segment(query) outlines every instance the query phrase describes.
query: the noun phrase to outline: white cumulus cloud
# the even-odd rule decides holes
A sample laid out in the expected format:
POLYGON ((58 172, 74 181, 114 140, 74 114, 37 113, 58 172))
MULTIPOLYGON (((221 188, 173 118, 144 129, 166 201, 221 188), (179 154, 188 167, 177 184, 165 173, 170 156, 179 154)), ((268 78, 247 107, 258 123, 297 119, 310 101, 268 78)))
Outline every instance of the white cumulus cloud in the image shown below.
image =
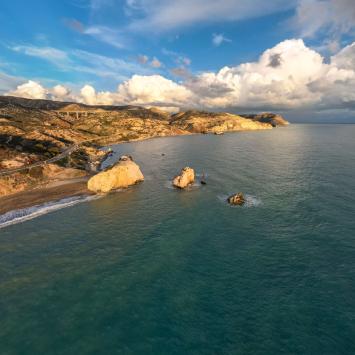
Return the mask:
POLYGON ((128 103, 136 105, 154 105, 173 106, 177 106, 186 104, 191 96, 192 92, 184 86, 176 83, 159 75, 144 76, 138 75, 134 75, 132 78, 124 82, 118 86, 117 102, 128 103))
POLYGON ((115 101, 114 97, 115 95, 114 93, 101 91, 100 92, 96 92, 95 88, 90 85, 86 85, 80 90, 80 94, 76 99, 76 101, 84 103, 90 105, 112 105, 115 101))
POLYGON ((53 99, 56 100, 60 100, 68 98, 70 94, 70 90, 64 86, 62 85, 57 85, 53 87, 52 91, 53 99))
POLYGON ((320 109, 342 109, 355 110, 355 42, 347 46, 331 57, 330 61, 326 62, 321 54, 305 45, 302 39, 290 39, 282 42, 262 53, 257 61, 245 63, 232 67, 225 67, 216 72, 206 72, 193 76, 192 74, 183 76, 179 75, 184 81, 176 82, 159 75, 135 75, 119 84, 116 91, 98 91, 92 86, 86 85, 77 93, 71 93, 68 89, 61 85, 51 88, 45 88, 38 83, 33 81, 20 85, 13 91, 7 94, 31 98, 54 98, 60 100, 72 100, 89 104, 126 104, 150 106, 194 108, 203 108, 219 110, 252 110, 261 111, 265 110, 320 109))
POLYGON ((7 95, 15 96, 20 97, 32 99, 46 99, 48 94, 48 92, 42 85, 37 82, 30 80, 28 82, 17 86, 16 90, 8 92, 7 95))
POLYGON ((208 107, 220 106, 225 107, 262 107, 273 106, 292 107, 313 102, 316 98, 308 91, 307 84, 320 77, 326 68, 321 55, 305 46, 302 40, 288 40, 281 43, 263 53, 257 62, 245 63, 235 67, 225 67, 216 73, 203 73, 187 84, 197 95, 201 104, 208 107))

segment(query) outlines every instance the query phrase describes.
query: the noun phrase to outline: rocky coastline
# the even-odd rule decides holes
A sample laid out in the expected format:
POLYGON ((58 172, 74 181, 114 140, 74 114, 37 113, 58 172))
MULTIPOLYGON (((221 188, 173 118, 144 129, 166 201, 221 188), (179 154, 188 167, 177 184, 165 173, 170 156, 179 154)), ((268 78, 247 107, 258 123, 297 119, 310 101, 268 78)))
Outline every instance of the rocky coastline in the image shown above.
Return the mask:
MULTIPOLYGON (((129 142, 157 137, 198 134, 222 134, 226 132, 273 129, 275 127, 289 124, 282 116, 270 113, 242 116, 229 113, 218 113, 193 110, 170 114, 156 108, 146 108, 135 106, 90 106, 82 104, 51 101, 26 99, 8 96, 0 96, 0 202, 8 202, 10 198, 15 201, 27 200, 33 190, 36 195, 45 190, 43 200, 49 201, 59 197, 50 191, 52 185, 62 186, 62 197, 74 195, 73 186, 66 192, 65 186, 70 186, 70 182, 79 179, 86 181, 99 172, 101 164, 111 152, 100 149, 108 144, 129 142)), ((94 193, 81 183, 79 190, 83 193, 94 193)), ((7 207, 2 212, 22 204, 19 202, 13 206, 9 202, 7 207)))

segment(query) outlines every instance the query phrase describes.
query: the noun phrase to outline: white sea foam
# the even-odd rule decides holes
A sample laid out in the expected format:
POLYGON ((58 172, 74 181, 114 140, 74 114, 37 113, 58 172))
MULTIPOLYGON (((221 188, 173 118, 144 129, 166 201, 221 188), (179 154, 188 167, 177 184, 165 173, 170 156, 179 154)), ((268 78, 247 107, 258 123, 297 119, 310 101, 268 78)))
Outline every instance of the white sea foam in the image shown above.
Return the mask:
POLYGON ((165 180, 164 186, 169 189, 175 189, 173 185, 171 180, 167 180, 166 182, 165 180))
POLYGON ((32 219, 54 211, 88 201, 94 200, 101 197, 98 195, 93 196, 84 196, 70 197, 55 201, 33 206, 27 208, 10 211, 0 216, 0 229, 8 226, 30 220, 32 219))
POLYGON ((247 207, 257 207, 262 205, 262 201, 258 198, 254 196, 246 194, 245 197, 245 199, 246 201, 244 206, 247 207))

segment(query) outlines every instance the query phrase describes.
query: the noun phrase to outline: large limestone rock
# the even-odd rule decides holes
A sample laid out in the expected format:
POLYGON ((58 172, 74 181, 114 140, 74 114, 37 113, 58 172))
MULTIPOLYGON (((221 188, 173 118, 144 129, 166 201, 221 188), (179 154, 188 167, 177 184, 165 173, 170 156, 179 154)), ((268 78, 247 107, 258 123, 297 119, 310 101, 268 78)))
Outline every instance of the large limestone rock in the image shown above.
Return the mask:
POLYGON ((124 188, 137 183, 144 180, 144 177, 138 165, 134 162, 133 162, 131 157, 122 156, 118 162, 113 166, 97 174, 89 179, 88 184, 88 190, 98 193, 106 193, 110 191, 115 189, 124 188))
POLYGON ((193 183, 194 183, 195 176, 194 171, 193 169, 189 167, 185 167, 181 172, 180 175, 176 176, 173 180, 173 185, 178 188, 182 188, 181 189, 185 188, 189 185, 193 183))

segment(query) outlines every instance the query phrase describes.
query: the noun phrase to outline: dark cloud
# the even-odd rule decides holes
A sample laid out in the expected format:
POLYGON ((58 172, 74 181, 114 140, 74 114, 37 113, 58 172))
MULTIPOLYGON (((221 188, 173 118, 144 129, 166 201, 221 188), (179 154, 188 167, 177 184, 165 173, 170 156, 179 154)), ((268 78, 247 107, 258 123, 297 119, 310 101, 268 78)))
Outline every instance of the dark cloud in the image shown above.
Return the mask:
POLYGON ((198 96, 206 98, 215 98, 222 97, 227 94, 233 92, 233 89, 229 87, 226 83, 210 83, 207 85, 201 85, 201 83, 198 78, 194 77, 191 77, 189 81, 185 83, 185 86, 191 90, 191 91, 196 93, 198 96))
POLYGON ((282 62, 282 58, 280 53, 276 53, 270 56, 269 66, 275 68, 281 66, 282 62))

